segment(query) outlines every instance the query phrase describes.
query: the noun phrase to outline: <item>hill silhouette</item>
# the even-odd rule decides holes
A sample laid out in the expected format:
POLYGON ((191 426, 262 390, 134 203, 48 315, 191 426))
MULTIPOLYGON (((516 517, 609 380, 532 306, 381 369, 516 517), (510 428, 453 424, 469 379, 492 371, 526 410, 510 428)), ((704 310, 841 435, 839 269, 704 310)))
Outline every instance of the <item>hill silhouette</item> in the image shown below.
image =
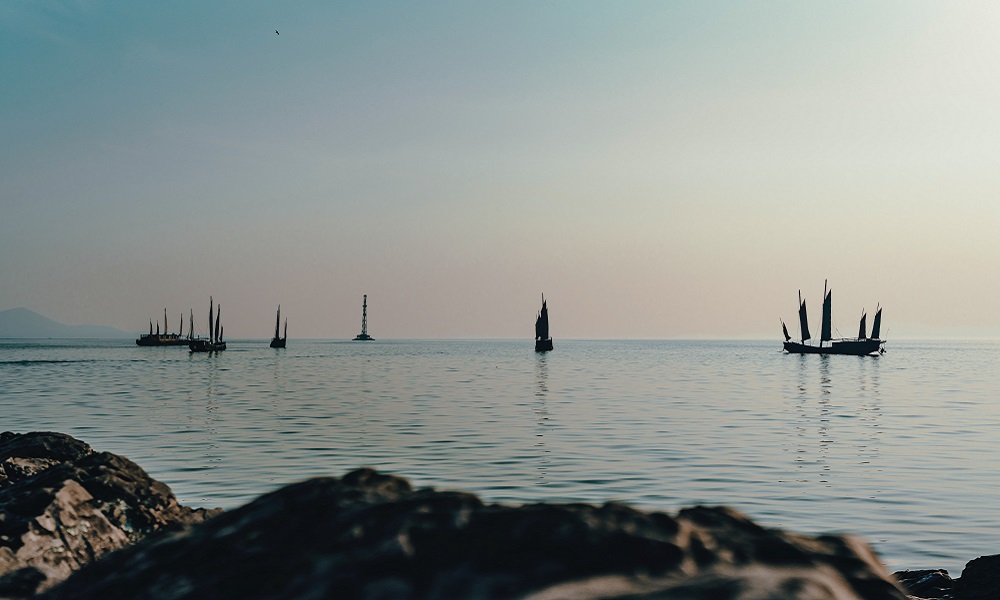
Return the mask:
POLYGON ((109 326, 87 325, 67 325, 57 322, 31 310, 24 308, 15 308, 7 310, 0 311, 0 338, 127 338, 133 335, 109 326))

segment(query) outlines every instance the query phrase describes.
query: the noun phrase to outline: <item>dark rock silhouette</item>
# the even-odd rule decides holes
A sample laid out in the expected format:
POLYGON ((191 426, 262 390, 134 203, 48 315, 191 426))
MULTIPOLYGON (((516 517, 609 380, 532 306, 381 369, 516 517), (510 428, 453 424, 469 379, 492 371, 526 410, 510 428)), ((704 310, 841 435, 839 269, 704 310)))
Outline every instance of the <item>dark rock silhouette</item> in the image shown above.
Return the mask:
POLYGON ((411 488, 407 480, 362 468, 339 478, 318 478, 291 485, 181 532, 155 536, 89 565, 43 596, 47 599, 150 598, 392 598, 404 599, 521 598, 539 600, 562 598, 832 598, 905 599, 865 544, 852 538, 827 536, 814 538, 765 529, 730 509, 698 507, 681 511, 676 517, 639 511, 623 505, 545 504, 510 506, 485 504, 472 494, 411 488))
POLYGON ((88 599, 121 598, 194 598, 523 599, 676 599, 699 600, 824 599, 905 599, 897 579, 913 597, 964 600, 1000 597, 1000 555, 976 558, 954 582, 945 571, 902 571, 890 577, 866 543, 849 536, 806 536, 761 527, 736 511, 722 507, 693 507, 672 515, 637 510, 621 504, 535 504, 520 506, 486 504, 470 493, 415 489, 404 479, 363 468, 339 478, 317 478, 290 485, 226 513, 180 507, 170 490, 123 457, 94 451, 80 440, 58 433, 12 434, 0 433, 0 598, 88 599))
POLYGON ((82 566, 111 551, 131 545, 154 532, 202 521, 210 512, 181 507, 167 486, 152 479, 139 467, 127 459, 112 454, 94 452, 88 445, 67 435, 56 433, 5 434, 0 434, 0 597, 28 597, 37 590, 43 590, 64 579, 82 566))

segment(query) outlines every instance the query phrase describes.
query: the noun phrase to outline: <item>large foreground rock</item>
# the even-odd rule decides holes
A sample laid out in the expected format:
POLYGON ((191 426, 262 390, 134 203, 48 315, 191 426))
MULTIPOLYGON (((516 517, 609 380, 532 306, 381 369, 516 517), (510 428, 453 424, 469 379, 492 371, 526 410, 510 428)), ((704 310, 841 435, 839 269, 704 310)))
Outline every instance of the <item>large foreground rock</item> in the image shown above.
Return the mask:
POLYGON ((112 454, 95 452, 86 444, 67 435, 56 433, 20 433, 0 432, 0 597, 17 598, 30 596, 61 581, 86 564, 111 551, 129 546, 155 532, 202 521, 209 513, 180 506, 167 486, 150 478, 140 467, 126 459, 112 454))
POLYGON ((743 599, 905 599, 866 544, 849 537, 808 537, 762 528, 732 509, 699 507, 683 510, 677 516, 639 511, 622 505, 544 504, 513 506, 485 504, 471 494, 412 488, 406 480, 363 468, 340 478, 318 478, 291 485, 195 526, 154 536, 88 565, 43 596, 46 600, 128 598, 418 599, 517 598, 540 600, 600 598, 743 599))

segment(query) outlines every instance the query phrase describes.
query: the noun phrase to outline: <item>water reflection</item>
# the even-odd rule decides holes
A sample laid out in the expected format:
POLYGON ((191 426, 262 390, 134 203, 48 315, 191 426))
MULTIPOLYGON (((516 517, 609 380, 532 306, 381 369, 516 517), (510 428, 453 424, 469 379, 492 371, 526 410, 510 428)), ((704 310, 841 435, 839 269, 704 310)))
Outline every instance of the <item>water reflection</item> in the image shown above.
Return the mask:
POLYGON ((540 485, 548 484, 547 474, 550 463, 549 451, 545 446, 544 436, 549 425, 549 412, 547 402, 548 390, 548 373, 547 354, 541 352, 537 357, 535 368, 536 374, 536 389, 534 394, 535 398, 532 409, 536 418, 536 425, 535 430, 536 442, 534 446, 539 454, 539 462, 536 483, 540 485))
POLYGON ((879 454, 879 440, 881 433, 881 418, 878 357, 805 356, 800 354, 794 367, 797 380, 794 394, 788 399, 794 409, 792 428, 786 439, 785 450, 791 452, 795 481, 803 484, 816 483, 826 488, 833 488, 838 474, 849 469, 846 463, 869 466, 875 462, 879 454))

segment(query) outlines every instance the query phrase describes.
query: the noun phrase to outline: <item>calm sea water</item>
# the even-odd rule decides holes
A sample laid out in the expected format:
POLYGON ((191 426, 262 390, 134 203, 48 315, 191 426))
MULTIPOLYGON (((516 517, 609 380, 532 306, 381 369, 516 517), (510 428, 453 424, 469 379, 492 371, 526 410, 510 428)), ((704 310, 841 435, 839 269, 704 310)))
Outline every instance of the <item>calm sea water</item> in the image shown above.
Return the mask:
POLYGON ((169 486, 185 505, 233 508, 282 485, 316 475, 339 475, 363 465, 409 477, 416 485, 469 491, 496 502, 623 500, 639 507, 669 511, 699 503, 732 505, 764 524, 808 533, 843 532, 860 534, 873 544, 890 569, 940 567, 957 576, 968 559, 1000 552, 1000 403, 1000 344, 989 342, 892 342, 881 357, 783 355, 778 342, 662 341, 557 341, 554 353, 535 354, 530 341, 290 341, 287 350, 271 350, 265 341, 233 341, 221 355, 193 355, 183 348, 140 348, 127 341, 0 341, 0 429, 20 432, 50 430, 70 433, 98 449, 126 455, 169 486))

